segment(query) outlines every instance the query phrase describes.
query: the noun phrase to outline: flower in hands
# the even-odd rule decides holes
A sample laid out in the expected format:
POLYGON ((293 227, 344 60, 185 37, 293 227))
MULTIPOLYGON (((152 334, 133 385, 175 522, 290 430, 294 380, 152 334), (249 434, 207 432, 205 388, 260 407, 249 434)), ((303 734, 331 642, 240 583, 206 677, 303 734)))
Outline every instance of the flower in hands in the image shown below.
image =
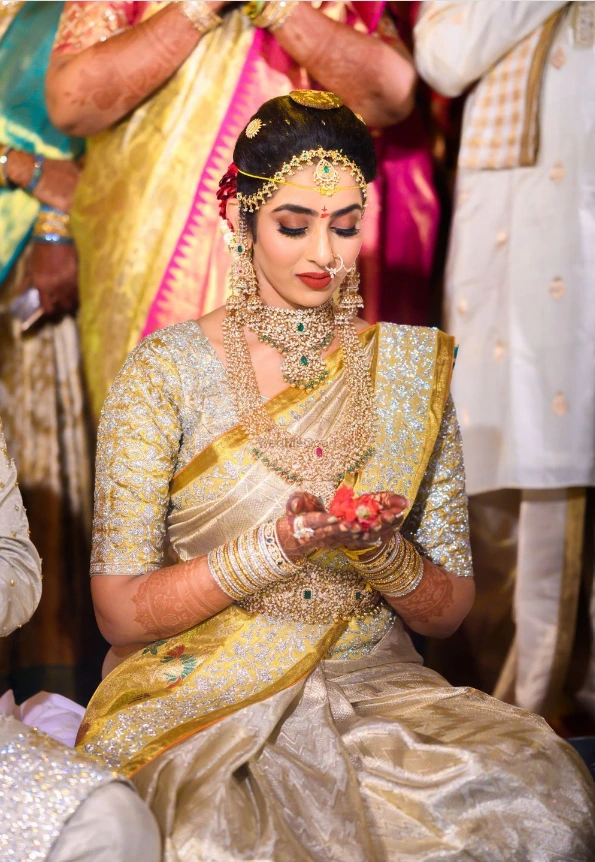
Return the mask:
POLYGON ((379 502, 369 493, 355 498, 353 489, 342 484, 337 490, 334 497, 329 506, 329 514, 344 520, 351 524, 357 523, 363 530, 367 530, 376 519, 381 510, 379 502))

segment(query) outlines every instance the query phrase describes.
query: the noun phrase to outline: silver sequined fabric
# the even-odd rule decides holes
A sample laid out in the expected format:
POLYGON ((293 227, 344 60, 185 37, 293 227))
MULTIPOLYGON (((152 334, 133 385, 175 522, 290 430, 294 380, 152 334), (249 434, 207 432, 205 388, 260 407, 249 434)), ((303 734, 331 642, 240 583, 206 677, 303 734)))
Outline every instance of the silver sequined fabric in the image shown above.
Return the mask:
POLYGON ((0 861, 5 862, 33 862, 45 859, 67 820, 90 794, 99 787, 120 778, 114 773, 91 762, 84 756, 60 744, 48 736, 22 724, 11 717, 0 715, 0 861))
MULTIPOLYGON (((168 514, 175 508, 193 504, 195 495, 209 493, 208 483, 193 483, 171 500, 169 489, 171 478, 209 444, 237 423, 223 366, 199 325, 192 320, 149 335, 128 357, 105 402, 99 426, 98 441, 92 574, 139 574, 161 568, 166 558, 168 514)), ((379 455, 365 468, 373 477, 378 466, 378 488, 395 487, 398 479, 413 473, 402 429, 407 422, 422 434, 426 400, 411 398, 412 383, 423 394, 431 385, 437 333, 427 329, 380 324, 383 379, 377 379, 377 408, 381 432, 378 439, 379 455)), ((429 559, 461 576, 472 575, 460 437, 453 406, 449 399, 438 440, 404 532, 429 559)), ((241 466, 225 465, 230 488, 240 478, 241 466)), ((299 409, 305 411, 326 394, 324 388, 308 397, 299 409)), ((218 493, 225 493, 225 484, 217 477, 218 493)))

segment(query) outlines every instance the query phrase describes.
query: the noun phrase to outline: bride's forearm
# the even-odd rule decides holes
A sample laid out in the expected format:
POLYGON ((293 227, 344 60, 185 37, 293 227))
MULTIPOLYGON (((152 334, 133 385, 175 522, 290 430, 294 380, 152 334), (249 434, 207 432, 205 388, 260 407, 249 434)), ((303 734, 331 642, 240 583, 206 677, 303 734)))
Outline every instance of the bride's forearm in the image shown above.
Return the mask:
POLYGON ((98 624, 103 635, 112 646, 123 648, 140 645, 175 635, 217 614, 231 603, 231 599, 218 586, 210 573, 206 557, 200 557, 190 561, 181 563, 140 576, 98 576, 92 578, 92 592, 98 624))
POLYGON ((397 612, 406 624, 414 631, 423 635, 440 638, 445 638, 454 633, 469 612, 473 604, 475 593, 473 578, 460 578, 424 558, 424 574, 418 587, 409 595, 400 599, 385 598, 397 612))

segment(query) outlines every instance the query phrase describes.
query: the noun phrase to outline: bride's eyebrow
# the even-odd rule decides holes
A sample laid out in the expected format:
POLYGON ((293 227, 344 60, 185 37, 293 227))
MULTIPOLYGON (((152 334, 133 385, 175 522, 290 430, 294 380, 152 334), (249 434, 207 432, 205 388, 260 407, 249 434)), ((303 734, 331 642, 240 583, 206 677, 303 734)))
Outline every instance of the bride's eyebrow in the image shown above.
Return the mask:
POLYGON ((330 213, 331 218, 339 217, 347 214, 350 212, 357 210, 363 213, 363 207, 358 204, 353 204, 351 205, 330 213))
POLYGON ((275 213, 283 211, 287 211, 298 214, 306 215, 314 217, 318 215, 318 213, 311 209, 296 205, 290 204, 286 204, 280 206, 273 210, 274 214, 275 213))
MULTIPOLYGON (((297 205, 291 204, 284 204, 276 208, 271 212, 275 213, 285 211, 315 217, 319 215, 317 211, 297 205)), ((355 210, 362 212, 364 208, 359 204, 353 204, 351 205, 330 213, 330 217, 339 217, 355 210)))

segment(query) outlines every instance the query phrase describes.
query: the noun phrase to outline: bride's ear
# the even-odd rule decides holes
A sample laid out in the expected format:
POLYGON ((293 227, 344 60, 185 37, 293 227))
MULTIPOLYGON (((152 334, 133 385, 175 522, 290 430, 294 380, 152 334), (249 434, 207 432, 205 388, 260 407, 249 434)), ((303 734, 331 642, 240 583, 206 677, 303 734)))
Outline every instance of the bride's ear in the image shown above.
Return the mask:
MULTIPOLYGON (((231 224, 234 234, 238 235, 239 224, 240 220, 240 212, 237 198, 230 198, 227 202, 226 213, 226 217, 229 223, 231 224)), ((251 248, 253 243, 252 240, 252 236, 250 230, 248 229, 245 243, 247 248, 251 248)))
POLYGON ((226 206, 226 216, 232 227, 233 232, 237 234, 239 223, 239 210, 238 201, 236 197, 228 199, 226 206))

